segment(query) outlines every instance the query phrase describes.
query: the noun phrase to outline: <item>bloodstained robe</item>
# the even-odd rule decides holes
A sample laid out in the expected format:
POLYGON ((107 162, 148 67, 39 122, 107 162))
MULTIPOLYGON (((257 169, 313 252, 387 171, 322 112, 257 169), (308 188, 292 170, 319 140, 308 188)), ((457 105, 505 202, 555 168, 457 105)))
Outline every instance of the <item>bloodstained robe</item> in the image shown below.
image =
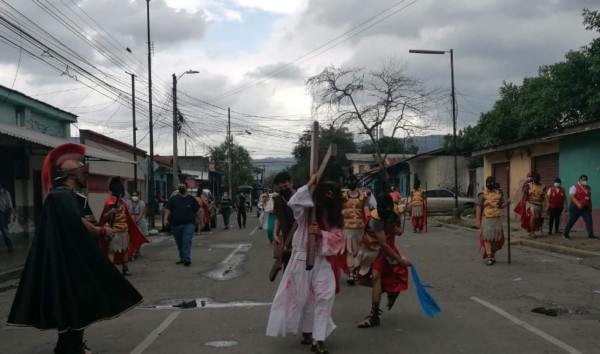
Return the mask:
POLYGON ((51 191, 44 202, 39 226, 36 231, 11 310, 7 324, 18 326, 31 326, 40 329, 56 329, 60 332, 71 330, 81 330, 98 321, 116 317, 139 304, 143 299, 136 289, 126 280, 108 259, 98 246, 97 241, 89 232, 81 220, 85 215, 82 205, 74 191, 67 188, 60 187, 51 191))
POLYGON ((323 341, 336 327, 331 317, 336 289, 336 261, 330 262, 328 258, 337 255, 344 245, 344 238, 342 230, 336 227, 322 229, 322 237, 317 237, 314 267, 311 271, 306 271, 306 247, 308 235, 307 217, 309 208, 313 207, 313 202, 307 186, 303 186, 290 198, 288 205, 293 211, 298 227, 292 238, 293 251, 287 267, 284 272, 271 307, 266 334, 270 336, 284 336, 289 333, 296 334, 300 332, 312 333, 313 339, 323 341))

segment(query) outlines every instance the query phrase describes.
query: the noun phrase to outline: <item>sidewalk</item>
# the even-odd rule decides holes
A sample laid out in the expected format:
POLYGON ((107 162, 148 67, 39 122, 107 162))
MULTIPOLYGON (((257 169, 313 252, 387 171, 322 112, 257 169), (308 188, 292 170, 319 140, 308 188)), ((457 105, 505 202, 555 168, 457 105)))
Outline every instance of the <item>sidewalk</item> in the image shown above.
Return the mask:
MULTIPOLYGON (((558 253, 566 254, 582 258, 600 257, 600 240, 588 240, 585 230, 574 229, 570 231, 571 240, 562 239, 562 233, 550 235, 546 234, 547 230, 544 230, 545 234, 534 238, 530 238, 525 230, 521 228, 519 220, 511 220, 510 226, 511 234, 511 243, 558 253)), ((453 220, 449 217, 430 217, 429 222, 431 226, 437 222, 449 227, 457 228, 461 228, 474 231, 477 230, 475 218, 463 217, 458 221, 453 220)), ((547 225, 547 220, 545 226, 547 225)))
MULTIPOLYGON (((19 278, 25 264, 29 251, 30 244, 15 244, 13 253, 9 254, 1 241, 0 242, 0 283, 6 282, 10 280, 15 280, 19 278)), ((155 226, 156 232, 150 231, 150 237, 159 235, 162 228, 162 221, 159 215, 155 220, 155 226)))

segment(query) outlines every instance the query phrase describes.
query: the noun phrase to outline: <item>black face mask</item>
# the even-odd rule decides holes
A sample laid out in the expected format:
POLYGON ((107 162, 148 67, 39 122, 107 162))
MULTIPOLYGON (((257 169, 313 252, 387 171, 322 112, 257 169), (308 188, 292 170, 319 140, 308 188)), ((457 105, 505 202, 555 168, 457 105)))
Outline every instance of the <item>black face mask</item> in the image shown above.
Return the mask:
POLYGON ((186 188, 178 188, 179 193, 182 194, 186 194, 187 191, 186 188))
POLYGON ((287 199, 291 197, 292 193, 291 187, 287 189, 283 189, 279 191, 279 194, 283 197, 287 199))
POLYGON ((533 182, 537 184, 538 182, 539 184, 540 180, 539 178, 535 178, 534 177, 533 182))
POLYGON ((350 190, 355 190, 357 187, 357 183, 355 182, 349 182, 351 183, 347 183, 349 184, 347 185, 350 190))
POLYGON ((485 186, 488 187, 486 188, 490 190, 495 189, 496 186, 495 183, 489 183, 485 186))

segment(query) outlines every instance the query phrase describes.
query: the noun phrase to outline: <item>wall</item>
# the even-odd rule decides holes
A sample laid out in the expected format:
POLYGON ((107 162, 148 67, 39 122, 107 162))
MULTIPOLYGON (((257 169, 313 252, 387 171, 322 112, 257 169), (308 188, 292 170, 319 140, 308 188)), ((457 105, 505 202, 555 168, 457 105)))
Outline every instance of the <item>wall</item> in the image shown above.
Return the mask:
MULTIPOLYGON (((436 185, 428 188, 442 188, 451 190, 455 190, 454 167, 454 156, 437 156, 435 160, 437 164, 436 175, 436 185)), ((457 159, 458 185, 458 194, 462 196, 466 195, 469 183, 469 170, 468 161, 463 156, 458 156, 457 159)))
MULTIPOLYGON (((594 223, 594 228, 597 233, 600 233, 600 151, 600 131, 593 131, 591 132, 566 137, 561 141, 560 145, 559 166, 560 176, 563 182, 563 186, 567 189, 578 181, 581 174, 587 174, 589 183, 592 188, 592 199, 594 223)), ((581 219, 575 227, 579 229, 584 227, 581 219)))
POLYGON ((412 160, 410 161, 411 171, 411 190, 414 185, 415 176, 417 176, 421 183, 422 188, 426 188, 424 187, 427 186, 427 188, 436 188, 438 183, 437 178, 437 168, 436 157, 423 157, 423 158, 412 160))
POLYGON ((510 162, 510 199, 515 203, 520 195, 520 191, 526 177, 527 173, 531 171, 533 164, 533 157, 550 154, 559 152, 559 142, 554 142, 550 143, 540 143, 507 151, 497 152, 484 155, 484 179, 492 175, 492 166, 497 163, 510 162))

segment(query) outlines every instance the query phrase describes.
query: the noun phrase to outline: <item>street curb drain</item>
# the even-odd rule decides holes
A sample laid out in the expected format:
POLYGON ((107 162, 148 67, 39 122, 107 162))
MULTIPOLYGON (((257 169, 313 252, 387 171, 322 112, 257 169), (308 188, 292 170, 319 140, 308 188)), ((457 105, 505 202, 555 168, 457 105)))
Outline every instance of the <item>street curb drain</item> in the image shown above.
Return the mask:
POLYGON ((206 346, 218 348, 222 348, 235 346, 239 344, 238 343, 237 341, 227 340, 220 340, 216 341, 212 341, 206 342, 202 345, 206 346))
POLYGON ((223 302, 217 302, 210 298, 198 298, 196 299, 172 299, 162 300, 153 305, 141 306, 139 308, 150 309, 186 309, 209 308, 247 308, 261 306, 271 306, 270 302, 239 301, 223 302))
POLYGON ((574 308, 568 309, 570 308, 546 307, 537 307, 532 309, 531 308, 531 312, 555 318, 561 316, 591 315, 590 311, 578 308, 574 308))

